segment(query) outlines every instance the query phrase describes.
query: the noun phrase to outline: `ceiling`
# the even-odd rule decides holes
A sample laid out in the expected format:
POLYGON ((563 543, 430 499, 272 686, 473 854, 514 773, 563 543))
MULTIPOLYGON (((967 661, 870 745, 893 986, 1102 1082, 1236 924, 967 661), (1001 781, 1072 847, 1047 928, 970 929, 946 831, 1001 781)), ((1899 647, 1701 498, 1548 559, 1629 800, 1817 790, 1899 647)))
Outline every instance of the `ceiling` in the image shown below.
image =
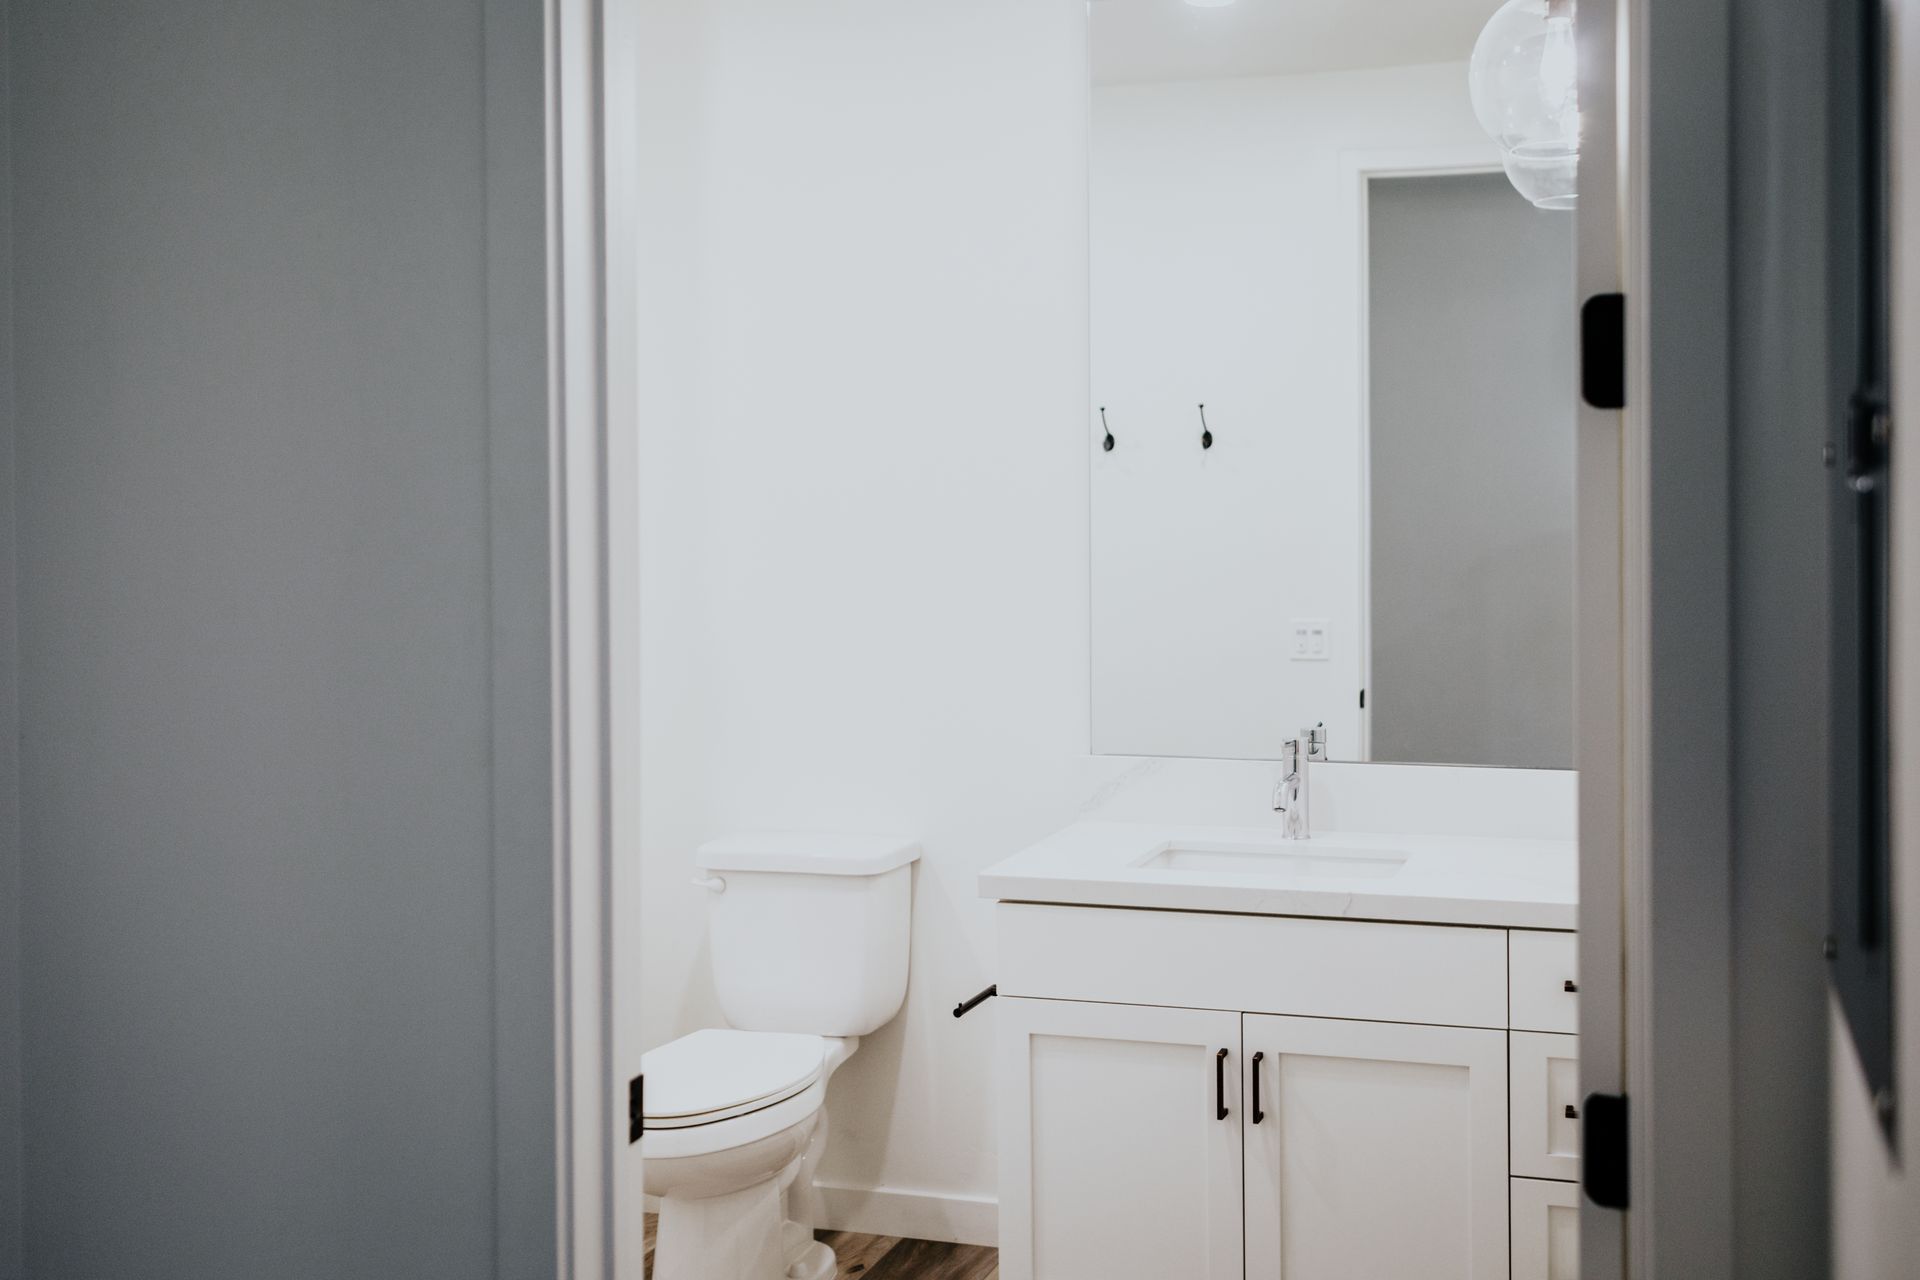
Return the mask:
POLYGON ((1291 74, 1466 60, 1481 27, 1499 6, 1500 0, 1238 0, 1220 7, 1200 8, 1181 0, 1091 0, 1092 73, 1095 84, 1107 84, 1291 74))

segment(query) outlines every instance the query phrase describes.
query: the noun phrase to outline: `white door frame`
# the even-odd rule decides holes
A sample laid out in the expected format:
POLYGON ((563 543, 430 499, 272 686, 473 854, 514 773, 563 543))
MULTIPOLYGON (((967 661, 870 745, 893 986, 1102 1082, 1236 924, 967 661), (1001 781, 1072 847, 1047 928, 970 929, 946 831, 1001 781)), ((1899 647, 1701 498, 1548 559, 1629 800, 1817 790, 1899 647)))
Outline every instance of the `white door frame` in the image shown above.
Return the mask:
MULTIPOLYGON (((1690 960, 1655 923, 1655 904, 1676 913, 1667 889, 1680 857, 1655 860, 1651 775, 1653 702, 1650 398, 1669 389, 1650 374, 1650 327, 1700 342, 1689 321, 1725 330, 1725 299, 1708 280, 1675 279, 1663 265, 1661 315, 1648 309, 1649 237, 1684 221, 1684 200, 1649 201, 1649 121, 1676 119, 1660 146, 1706 163, 1698 175, 1668 155, 1657 171, 1707 209, 1724 190, 1726 14, 1718 10, 1667 6, 1655 16, 1647 0, 1582 0, 1578 13, 1584 125, 1576 296, 1619 291, 1628 295, 1628 410, 1579 409, 1577 450, 1582 1089, 1631 1096, 1633 1212, 1582 1208, 1582 1269, 1587 1280, 1655 1276, 1656 1259, 1690 1256, 1701 1262, 1688 1280, 1713 1280, 1717 1237, 1728 1227, 1711 1203, 1655 1221, 1654 1115, 1667 1101, 1666 1142, 1684 1130, 1723 1143, 1727 1118, 1686 1108, 1711 1083, 1693 1062, 1692 1087, 1663 1066, 1728 1007, 1724 971, 1690 960), (1662 1024, 1661 1058, 1654 1051, 1653 974, 1665 1008, 1695 998, 1709 1014, 1698 1033, 1662 1024), (1651 33, 1674 71, 1652 75, 1646 53, 1651 33)), ((635 309, 633 174, 636 137, 631 0, 545 0, 548 43, 547 105, 554 779, 554 836, 558 1276, 638 1280, 641 1215, 616 1211, 639 1202, 639 1154, 625 1142, 625 1078, 637 1063, 614 1064, 615 999, 624 1020, 639 989, 634 928, 610 929, 613 912, 633 920, 632 858, 637 710, 632 678, 637 635, 637 495, 633 368, 635 309)), ((1694 893, 1690 926, 1725 929, 1727 900, 1694 893)), ((1686 850, 1696 885, 1701 857, 1725 858, 1725 850, 1686 850)), ((1660 412, 1681 412, 1684 395, 1667 395, 1660 412)))
MULTIPOLYGON (((1578 770, 1581 1092, 1628 1095, 1628 1052, 1644 1038, 1628 1029, 1628 887, 1645 851, 1645 785, 1628 766, 1645 758, 1646 508, 1643 423, 1630 412, 1596 409, 1580 397, 1576 417, 1576 766, 1578 770)), ((1629 340, 1629 406, 1644 407, 1644 290, 1629 287, 1628 239, 1644 220, 1626 213, 1643 188, 1632 168, 1630 114, 1639 97, 1627 66, 1630 0, 1585 0, 1576 13, 1582 131, 1576 258, 1576 301, 1611 292, 1627 293, 1629 340)), ((1628 1275, 1629 1215, 1597 1206, 1580 1198, 1581 1275, 1587 1280, 1610 1280, 1628 1275)), ((1634 1176, 1645 1167, 1644 1143, 1634 1142, 1634 1176)))
POLYGON ((1725 7, 1657 5, 1647 0, 1581 0, 1577 14, 1583 123, 1576 296, 1625 293, 1626 409, 1578 410, 1577 680, 1580 864, 1581 1090, 1628 1098, 1629 1211, 1581 1206, 1582 1276, 1732 1280, 1731 791, 1728 738, 1728 277, 1730 12, 1725 7))
MULTIPOLYGON (((1498 148, 1490 141, 1484 144, 1458 144, 1386 149, 1351 149, 1340 154, 1341 185, 1348 208, 1344 221, 1352 236, 1349 252, 1357 320, 1358 381, 1359 585, 1356 634, 1360 688, 1371 693, 1371 502, 1370 273, 1369 202, 1370 184, 1375 178, 1455 175, 1502 172, 1498 148)), ((1360 737, 1354 760, 1371 761, 1372 702, 1359 708, 1360 737)))
MULTIPOLYGON (((1642 451, 1627 413, 1593 408, 1581 396, 1576 412, 1576 767, 1578 771, 1580 1060, 1581 1093, 1627 1093, 1626 891, 1629 825, 1643 848, 1643 824, 1628 823, 1628 739, 1630 726, 1643 733, 1643 692, 1629 700, 1630 657, 1644 650, 1644 578, 1639 542, 1626 546, 1627 529, 1645 527, 1642 451)), ((1619 32, 1627 17, 1625 0, 1585 0, 1576 13, 1582 131, 1576 242, 1576 301, 1628 289, 1623 207, 1631 196, 1623 122, 1632 98, 1621 69, 1626 43, 1619 32)), ((1581 1274, 1585 1280, 1613 1280, 1627 1275, 1627 1215, 1596 1206, 1582 1196, 1580 1203, 1581 1274)), ((1644 328, 1629 309, 1629 327, 1638 336, 1644 328)), ((1629 387, 1629 404, 1644 404, 1637 387, 1629 387)), ((1644 360, 1631 359, 1632 372, 1644 370, 1644 360)))
POLYGON ((639 1149, 626 1143, 626 1079, 613 1060, 615 995, 637 999, 638 981, 614 982, 638 954, 634 930, 610 928, 612 904, 638 892, 616 852, 631 847, 637 796, 630 785, 638 734, 633 682, 637 607, 637 495, 634 363, 635 298, 633 192, 636 133, 631 0, 545 0, 547 43, 547 154, 550 519, 552 596, 557 1275, 564 1280, 641 1276, 641 1215, 618 1210, 639 1203, 639 1149))

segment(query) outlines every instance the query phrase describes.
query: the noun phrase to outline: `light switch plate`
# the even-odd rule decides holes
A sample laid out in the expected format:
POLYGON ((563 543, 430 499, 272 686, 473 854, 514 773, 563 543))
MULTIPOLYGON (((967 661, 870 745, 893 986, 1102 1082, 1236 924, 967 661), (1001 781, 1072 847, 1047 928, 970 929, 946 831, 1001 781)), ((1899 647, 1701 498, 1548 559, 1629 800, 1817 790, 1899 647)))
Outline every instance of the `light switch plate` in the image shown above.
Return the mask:
POLYGON ((1290 623, 1289 634, 1289 658, 1294 661, 1327 661, 1330 656, 1329 623, 1327 618, 1293 618, 1290 623))

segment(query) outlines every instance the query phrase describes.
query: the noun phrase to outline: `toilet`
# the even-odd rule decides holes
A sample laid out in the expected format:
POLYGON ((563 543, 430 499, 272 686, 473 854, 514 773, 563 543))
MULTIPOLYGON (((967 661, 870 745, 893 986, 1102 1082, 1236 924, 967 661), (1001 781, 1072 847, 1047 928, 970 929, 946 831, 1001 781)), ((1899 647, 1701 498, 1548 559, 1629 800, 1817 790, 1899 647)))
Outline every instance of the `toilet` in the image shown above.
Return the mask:
POLYGON ((707 904, 713 983, 727 1027, 697 1031, 644 1054, 644 1190, 660 1200, 653 1280, 830 1280, 837 1264, 831 1249, 812 1238, 818 1220, 814 1176, 828 1133, 823 1103, 831 1075, 857 1050, 859 1039, 889 1022, 902 1006, 908 977, 912 863, 920 856, 917 842, 892 837, 772 833, 733 836, 701 846, 696 861, 707 904))

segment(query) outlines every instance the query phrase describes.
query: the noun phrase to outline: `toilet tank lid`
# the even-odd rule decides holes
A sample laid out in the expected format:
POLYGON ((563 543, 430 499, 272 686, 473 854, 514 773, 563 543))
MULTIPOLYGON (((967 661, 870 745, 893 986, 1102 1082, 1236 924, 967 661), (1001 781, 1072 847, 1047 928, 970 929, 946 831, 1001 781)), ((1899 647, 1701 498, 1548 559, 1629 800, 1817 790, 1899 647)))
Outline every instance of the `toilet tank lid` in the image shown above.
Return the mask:
POLYGON ((787 832, 762 832, 731 835, 705 843, 698 849, 697 866, 708 871, 761 871, 825 875, 870 876, 882 874, 917 860, 921 853, 918 841, 896 836, 787 832))

